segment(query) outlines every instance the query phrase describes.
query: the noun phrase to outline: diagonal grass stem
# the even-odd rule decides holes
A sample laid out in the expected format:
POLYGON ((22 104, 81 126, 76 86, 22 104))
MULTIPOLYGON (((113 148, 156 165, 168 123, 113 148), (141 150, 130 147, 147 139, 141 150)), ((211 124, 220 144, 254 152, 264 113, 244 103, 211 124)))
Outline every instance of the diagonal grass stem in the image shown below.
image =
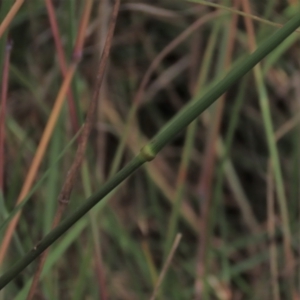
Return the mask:
POLYGON ((235 68, 222 80, 200 99, 193 99, 192 103, 186 106, 183 110, 168 123, 158 133, 141 151, 132 161, 104 184, 96 193, 89 198, 47 235, 31 250, 18 261, 5 273, 0 278, 0 288, 2 289, 45 250, 52 244, 92 208, 103 198, 146 162, 152 160, 158 152, 178 134, 182 130, 203 112, 207 108, 212 104, 238 80, 248 72, 259 62, 300 26, 300 14, 298 13, 283 27, 270 37, 263 42, 256 51, 249 56, 246 60, 235 68))

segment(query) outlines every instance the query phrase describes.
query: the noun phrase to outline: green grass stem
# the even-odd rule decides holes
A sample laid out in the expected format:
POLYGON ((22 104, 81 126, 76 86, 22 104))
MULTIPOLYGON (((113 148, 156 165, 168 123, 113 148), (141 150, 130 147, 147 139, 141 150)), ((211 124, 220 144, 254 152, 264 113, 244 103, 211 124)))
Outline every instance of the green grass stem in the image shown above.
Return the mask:
POLYGON ((47 235, 30 251, 18 261, 6 272, 0 277, 0 287, 1 289, 9 283, 13 279, 27 266, 34 260, 47 248, 71 227, 75 223, 103 198, 115 188, 123 181, 146 162, 152 160, 159 151, 168 143, 173 140, 176 135, 195 119, 208 107, 213 103, 239 79, 248 72, 285 39, 300 26, 300 14, 297 14, 283 27, 263 42, 256 51, 251 54, 244 62, 233 70, 211 90, 200 99, 195 99, 174 117, 150 142, 147 146, 142 149, 140 153, 121 170, 105 183, 100 190, 88 199, 65 219, 53 230, 47 235))

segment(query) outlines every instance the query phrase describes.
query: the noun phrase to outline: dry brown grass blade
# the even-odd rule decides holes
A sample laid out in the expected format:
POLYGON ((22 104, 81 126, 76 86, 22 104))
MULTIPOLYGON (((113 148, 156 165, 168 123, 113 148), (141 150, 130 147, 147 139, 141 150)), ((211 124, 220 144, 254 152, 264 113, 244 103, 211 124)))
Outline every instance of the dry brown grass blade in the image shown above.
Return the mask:
POLYGON ((2 22, 0 26, 0 38, 1 38, 3 34, 8 27, 9 25, 24 2, 24 0, 16 0, 15 2, 6 16, 2 22))
POLYGON ((8 41, 6 47, 3 70, 2 82, 1 95, 1 100, 0 121, 0 192, 4 193, 3 192, 4 182, 4 167, 5 161, 4 156, 5 158, 4 147, 5 125, 6 106, 7 102, 8 81, 9 73, 10 56, 12 48, 12 42, 8 41))
MULTIPOLYGON (((65 210, 69 202, 71 192, 80 167, 83 160, 89 135, 93 124, 102 81, 104 77, 106 65, 108 60, 113 36, 120 5, 120 0, 116 0, 113 10, 110 22, 105 44, 101 58, 97 76, 95 91, 88 109, 87 115, 82 134, 80 138, 75 158, 72 165, 67 174, 67 177, 58 198, 58 208, 52 225, 52 229, 58 225, 65 210)), ((39 262, 27 299, 28 300, 32 299, 36 290, 40 275, 49 250, 48 248, 41 256, 39 262)), ((86 9, 90 9, 88 13, 85 12, 81 23, 81 27, 86 26, 90 13, 91 5, 86 9)), ((78 38, 75 48, 75 53, 79 52, 83 44, 83 39, 78 38)), ((82 36, 85 32, 81 30, 82 36)))
POLYGON ((93 0, 88 0, 90 1, 86 1, 84 10, 79 26, 79 30, 75 44, 73 54, 73 58, 76 60, 81 58, 82 54, 83 47, 85 38, 86 31, 88 24, 93 3, 93 0))

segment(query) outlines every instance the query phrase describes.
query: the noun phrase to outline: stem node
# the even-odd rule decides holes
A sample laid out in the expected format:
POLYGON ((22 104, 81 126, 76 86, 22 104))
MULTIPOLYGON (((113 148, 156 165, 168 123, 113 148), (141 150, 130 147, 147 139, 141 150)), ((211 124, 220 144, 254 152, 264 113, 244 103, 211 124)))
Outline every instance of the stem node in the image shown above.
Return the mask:
POLYGON ((155 158, 156 154, 153 150, 151 146, 149 144, 145 146, 140 150, 140 154, 145 161, 151 161, 155 158))

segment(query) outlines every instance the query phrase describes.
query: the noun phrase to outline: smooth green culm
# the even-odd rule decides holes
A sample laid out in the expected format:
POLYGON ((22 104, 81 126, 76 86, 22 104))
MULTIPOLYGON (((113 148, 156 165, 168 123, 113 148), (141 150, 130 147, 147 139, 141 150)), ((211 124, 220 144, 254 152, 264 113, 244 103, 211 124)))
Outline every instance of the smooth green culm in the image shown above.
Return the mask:
POLYGON ((183 129, 195 119, 208 107, 212 104, 238 80, 248 72, 277 46, 300 26, 300 12, 287 23, 287 24, 262 43, 256 51, 248 57, 245 61, 235 68, 222 80, 200 99, 196 99, 181 111, 165 126, 158 133, 150 142, 146 147, 146 153, 151 155, 145 158, 145 153, 140 153, 126 166, 105 183, 100 190, 90 197, 79 207, 67 217, 53 230, 48 234, 30 251, 18 261, 5 273, 0 278, 0 290, 4 287, 34 260, 92 208, 102 199, 148 160, 152 158, 183 129))
POLYGON ((146 161, 139 155, 132 160, 121 170, 112 178, 106 182, 100 190, 90 197, 77 209, 69 216, 65 219, 54 229, 49 233, 35 246, 25 255, 17 262, 13 265, 11 269, 7 271, 4 275, 0 277, 0 290, 15 277, 29 264, 36 258, 55 241, 75 223, 83 216, 102 199, 144 163, 146 161))
POLYGON ((162 128, 150 142, 150 146, 155 154, 157 153, 179 133, 222 95, 239 79, 247 73, 259 62, 291 34, 300 26, 300 13, 299 13, 272 35, 262 43, 260 45, 256 51, 254 52, 242 63, 228 73, 225 78, 218 83, 212 88, 202 97, 193 101, 184 108, 169 122, 162 128))

